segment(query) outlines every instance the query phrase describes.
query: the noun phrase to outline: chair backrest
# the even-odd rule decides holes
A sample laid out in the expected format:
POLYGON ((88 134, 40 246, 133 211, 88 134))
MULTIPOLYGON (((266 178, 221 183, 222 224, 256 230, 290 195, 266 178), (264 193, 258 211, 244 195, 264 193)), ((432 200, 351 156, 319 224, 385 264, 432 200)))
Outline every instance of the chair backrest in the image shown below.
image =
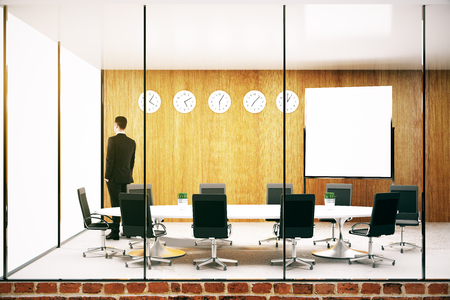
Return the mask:
POLYGON ((419 220, 418 203, 418 185, 390 185, 390 192, 396 192, 400 194, 398 206, 398 210, 397 219, 414 220, 419 220))
POLYGON ((395 230, 395 226, 397 213, 397 209, 399 197, 399 193, 376 193, 374 199, 374 203, 370 223, 370 228, 367 236, 373 236, 390 235, 394 234, 395 230))
MULTIPOLYGON (((154 237, 152 229, 152 223, 150 205, 147 205, 147 217, 144 207, 145 203, 144 199, 143 194, 139 193, 120 193, 119 196, 121 216, 122 218, 123 234, 126 236, 139 236, 144 237, 145 233, 145 226, 147 223, 147 237, 154 237)), ((147 194, 147 199, 149 198, 149 194, 147 194)))
POLYGON ((346 206, 351 206, 352 204, 352 184, 336 184, 328 183, 326 186, 326 191, 329 192, 334 192, 336 198, 335 199, 335 205, 346 206))
MULTIPOLYGON (((143 194, 144 192, 144 184, 128 184, 127 187, 127 193, 138 193, 143 194)), ((150 195, 149 202, 150 205, 154 205, 152 191, 152 184, 147 184, 147 194, 150 195)))
POLYGON ((226 194, 226 184, 224 183, 201 183, 200 186, 199 190, 200 194, 226 194))
POLYGON ((208 238, 212 237, 217 238, 228 238, 227 213, 227 199, 225 194, 193 194, 192 202, 193 216, 193 232, 195 238, 208 238))
MULTIPOLYGON (((285 227, 284 237, 289 238, 310 238, 313 236, 314 228, 315 194, 286 194, 284 204, 284 229, 285 227)), ((281 222, 280 231, 280 237, 283 237, 283 222, 281 222)))
MULTIPOLYGON (((266 204, 280 204, 281 202, 281 197, 283 193, 283 184, 281 183, 269 183, 267 184, 266 193, 266 204)), ((286 183, 285 189, 285 193, 288 194, 292 194, 293 192, 293 184, 291 183, 286 183)))
POLYGON ((77 188, 77 192, 80 205, 82 213, 84 220, 84 227, 86 228, 92 223, 90 217, 91 215, 89 207, 87 200, 85 188, 83 187, 78 189, 77 188))

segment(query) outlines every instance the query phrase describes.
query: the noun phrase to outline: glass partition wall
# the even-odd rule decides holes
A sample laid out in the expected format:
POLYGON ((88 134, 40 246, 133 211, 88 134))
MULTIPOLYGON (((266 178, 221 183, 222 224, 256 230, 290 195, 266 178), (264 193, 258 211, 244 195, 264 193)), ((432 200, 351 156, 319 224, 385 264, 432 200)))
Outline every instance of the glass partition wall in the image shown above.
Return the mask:
MULTIPOLYGON (((324 254, 336 244, 318 241, 332 236, 332 223, 320 221, 317 216, 331 216, 323 198, 329 183, 352 185, 352 206, 372 207, 375 193, 387 193, 391 185, 417 185, 419 189, 419 211, 422 206, 421 194, 424 190, 423 166, 422 61, 422 5, 163 5, 89 5, 89 9, 67 4, 60 7, 33 7, 33 15, 27 5, 10 8, 7 21, 8 81, 8 239, 8 271, 10 279, 139 279, 153 280, 240 279, 260 280, 325 279, 421 279, 423 270, 422 253, 417 248, 401 252, 388 244, 401 240, 400 227, 396 228, 395 234, 374 240, 373 252, 395 259, 396 263, 382 262, 372 269, 370 263, 356 262, 350 265, 346 257, 328 257, 324 254), (306 141, 308 134, 308 96, 314 89, 390 87, 393 148, 388 149, 391 173, 386 176, 334 174, 310 175, 306 141), (152 262, 152 269, 144 269, 143 263, 124 265, 132 259, 118 251, 108 259, 81 255, 86 249, 100 244, 100 232, 84 230, 76 190, 85 186, 91 213, 112 205, 104 177, 108 138, 114 135, 113 125, 116 115, 128 118, 126 132, 137 144, 133 175, 135 184, 151 184, 153 210, 169 205, 177 206, 163 217, 167 234, 152 244, 168 252, 162 255, 172 263, 152 262), (178 207, 178 193, 187 193, 189 206, 200 191, 200 184, 223 184, 228 205, 265 205, 273 195, 283 204, 282 193, 315 194, 315 225, 312 237, 298 237, 294 252, 291 239, 276 239, 281 208, 276 206, 255 218, 254 209, 228 207, 227 222, 232 225, 231 244, 222 238, 217 240, 217 249, 213 250, 210 240, 202 243, 193 233, 193 216, 185 213, 193 207, 178 207), (225 262, 227 270, 216 264, 195 267, 193 260, 214 255, 237 262, 225 262), (284 266, 291 256, 315 260, 313 267, 296 263, 284 266), (36 220, 33 230, 40 233, 30 238, 29 229, 20 221, 24 219, 36 220), (22 253, 22 239, 26 236, 34 246, 22 253), (270 190, 271 184, 281 184, 277 191, 270 190), (24 189, 34 195, 26 200, 24 189), (56 260, 59 268, 52 270, 56 260)), ((360 221, 370 221, 370 213, 346 216, 342 229, 337 223, 333 235, 354 250, 368 251, 368 238, 348 234, 351 226, 360 221)), ((330 154, 342 148, 351 154, 356 145, 339 144, 335 139, 340 119, 359 115, 359 121, 370 118, 370 112, 362 117, 357 104, 350 111, 331 112, 324 121, 337 124, 333 136, 320 141, 330 154)), ((143 242, 134 237, 120 236, 120 240, 107 240, 105 244, 142 256, 143 242), (130 248, 129 241, 138 242, 130 248)), ((405 229, 405 239, 422 245, 421 225, 405 229)), ((445 218, 435 218, 434 205, 427 204, 431 222, 446 222, 445 218)), ((432 10, 429 14, 448 16, 444 7, 432 10)), ((443 87, 447 81, 445 73, 430 71, 430 76, 438 73, 443 87)), ((364 144, 368 148, 378 147, 375 137, 364 144)), ((427 257, 427 265, 437 265, 433 255, 427 257)), ((430 43, 430 49, 441 49, 440 43, 430 43)), ((445 71, 445 58, 437 60, 445 71)), ((280 223, 288 226, 287 214, 280 223)))

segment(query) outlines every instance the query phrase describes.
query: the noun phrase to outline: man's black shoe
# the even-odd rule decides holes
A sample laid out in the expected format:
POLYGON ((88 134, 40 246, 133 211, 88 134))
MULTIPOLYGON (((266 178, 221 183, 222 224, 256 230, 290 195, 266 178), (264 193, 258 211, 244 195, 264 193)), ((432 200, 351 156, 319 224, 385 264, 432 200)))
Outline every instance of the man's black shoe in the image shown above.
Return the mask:
POLYGON ((112 233, 112 232, 106 236, 106 239, 109 239, 107 240, 111 239, 115 240, 119 240, 119 238, 120 238, 118 233, 112 233))

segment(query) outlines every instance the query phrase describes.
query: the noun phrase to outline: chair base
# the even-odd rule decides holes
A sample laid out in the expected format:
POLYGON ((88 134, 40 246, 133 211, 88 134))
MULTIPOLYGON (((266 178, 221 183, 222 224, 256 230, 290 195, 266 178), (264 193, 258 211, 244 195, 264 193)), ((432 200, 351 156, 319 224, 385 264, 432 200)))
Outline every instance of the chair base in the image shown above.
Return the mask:
MULTIPOLYGON (((171 260, 162 258, 159 258, 147 256, 146 258, 147 260, 148 269, 151 269, 152 263, 151 265, 152 260, 154 262, 161 262, 168 263, 170 267, 171 265, 171 260)), ((126 262, 125 265, 127 268, 129 267, 131 263, 135 263, 144 262, 144 257, 132 256, 130 254, 130 257, 134 260, 130 262, 126 262)))
POLYGON ((352 259, 349 259, 349 264, 353 264, 351 263, 357 261, 361 260, 370 259, 372 262, 372 267, 375 268, 376 264, 376 262, 385 261, 383 260, 391 261, 393 266, 394 264, 395 266, 395 260, 383 257, 383 256, 371 254, 367 254, 369 255, 359 255, 352 259))
MULTIPOLYGON (((276 237, 269 237, 271 238, 262 239, 258 241, 260 246, 262 243, 263 242, 268 242, 274 240, 275 240, 276 244, 276 247, 278 247, 278 243, 280 239, 281 240, 280 238, 276 237)), ((293 240, 289 239, 287 239, 285 240, 290 242, 293 240)))
POLYGON ((121 252, 122 252, 122 255, 126 255, 126 251, 125 250, 112 247, 104 246, 106 247, 100 247, 88 248, 88 250, 84 252, 83 253, 83 257, 86 257, 87 252, 88 253, 97 252, 101 252, 104 254, 105 258, 108 258, 116 253, 121 252))
POLYGON ((215 263, 221 266, 225 272, 227 269, 227 265, 224 264, 224 262, 233 263, 237 266, 238 266, 238 261, 236 260, 221 258, 214 257, 210 257, 210 258, 199 259, 195 259, 193 262, 194 266, 195 265, 197 264, 196 269, 199 270, 201 266, 203 266, 211 263, 215 263))
MULTIPOLYGON (((205 239, 196 240, 194 243, 195 246, 198 246, 196 245, 203 243, 208 242, 211 240, 208 238, 203 238, 205 239)), ((217 242, 228 243, 229 243, 230 247, 232 245, 232 241, 227 239, 216 239, 217 242)))
MULTIPOLYGON (((404 247, 407 246, 412 247, 412 249, 416 249, 416 248, 421 250, 422 252, 422 247, 412 243, 404 242, 396 242, 388 245, 386 247, 391 247, 391 248, 395 246, 399 246, 400 248, 400 252, 403 253, 404 251, 404 247)), ((385 245, 384 247, 382 244, 381 249, 384 250, 385 250, 385 245)), ((406 248, 405 250, 407 250, 406 248)))
MULTIPOLYGON (((315 260, 313 259, 307 259, 295 257, 291 257, 291 258, 286 259, 285 267, 287 267, 292 264, 296 262, 310 267, 310 270, 313 270, 313 265, 315 265, 315 260)), ((283 259, 275 259, 270 261, 271 266, 275 263, 282 263, 283 261, 283 259)))

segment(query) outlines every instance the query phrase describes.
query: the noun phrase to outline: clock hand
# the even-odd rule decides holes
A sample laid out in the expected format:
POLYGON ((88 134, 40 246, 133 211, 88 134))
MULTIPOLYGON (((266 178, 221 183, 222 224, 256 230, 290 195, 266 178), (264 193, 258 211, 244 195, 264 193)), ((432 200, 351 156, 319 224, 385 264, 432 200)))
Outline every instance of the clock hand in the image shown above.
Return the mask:
POLYGON ((149 101, 149 103, 150 103, 154 105, 151 101, 153 99, 154 95, 153 94, 149 101))
POLYGON ((261 97, 259 95, 257 99, 256 97, 256 100, 253 102, 251 106, 253 106, 256 101, 261 97))
POLYGON ((287 100, 288 103, 289 101, 292 96, 293 95, 290 95, 287 100))
POLYGON ((220 107, 220 103, 222 100, 224 96, 223 94, 221 98, 219 101, 219 109, 220 107))
POLYGON ((184 102, 187 107, 186 101, 190 100, 192 97, 187 99, 184 101, 184 102))

